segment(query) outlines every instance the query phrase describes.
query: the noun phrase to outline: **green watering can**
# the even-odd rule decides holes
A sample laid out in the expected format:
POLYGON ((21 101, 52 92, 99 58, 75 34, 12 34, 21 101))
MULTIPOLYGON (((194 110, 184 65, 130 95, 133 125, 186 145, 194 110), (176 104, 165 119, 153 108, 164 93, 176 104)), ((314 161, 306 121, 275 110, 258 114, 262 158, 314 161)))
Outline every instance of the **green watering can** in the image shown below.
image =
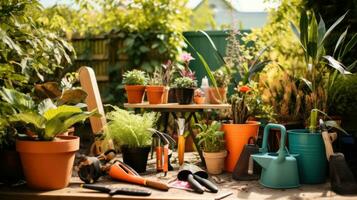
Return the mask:
POLYGON ((300 186, 299 181, 298 169, 296 157, 297 155, 290 155, 285 146, 286 136, 286 130, 284 126, 279 124, 272 124, 270 123, 265 126, 262 146, 259 150, 260 153, 252 155, 253 159, 260 165, 261 165, 262 169, 260 180, 260 184, 266 187, 273 188, 292 188, 300 186), (277 153, 269 153, 267 147, 268 134, 272 128, 276 129, 280 129, 281 133, 280 145, 279 149, 277 153))

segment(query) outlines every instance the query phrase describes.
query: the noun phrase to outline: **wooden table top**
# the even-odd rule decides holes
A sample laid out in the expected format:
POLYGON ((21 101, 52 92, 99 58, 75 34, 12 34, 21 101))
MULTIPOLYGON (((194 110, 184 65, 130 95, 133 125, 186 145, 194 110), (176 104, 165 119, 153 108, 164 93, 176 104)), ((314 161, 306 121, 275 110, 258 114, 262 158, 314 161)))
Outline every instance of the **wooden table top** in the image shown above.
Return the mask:
MULTIPOLYGON (((215 200, 222 195, 229 193, 233 194, 221 200, 246 199, 307 199, 324 199, 328 200, 333 199, 355 199, 355 196, 346 197, 340 196, 329 190, 331 185, 327 182, 323 184, 311 185, 302 185, 301 187, 292 189, 271 189, 261 186, 258 181, 239 181, 233 180, 230 173, 222 173, 224 174, 211 176, 210 180, 218 186, 220 192, 216 193, 203 192, 205 194, 199 194, 189 191, 174 188, 170 188, 167 192, 161 191, 127 183, 112 180, 108 177, 103 177, 99 179, 98 184, 109 185, 116 187, 125 187, 151 190, 152 194, 146 197, 121 195, 115 195, 111 197, 107 194, 79 187, 83 182, 77 177, 72 177, 69 186, 63 189, 50 191, 40 191, 32 190, 24 186, 16 187, 0 186, 0 200, 88 200, 119 199, 121 200, 130 199, 142 200, 144 199, 153 200, 196 200, 200 199, 205 200, 215 200)), ((172 162, 174 170, 168 172, 167 176, 163 176, 163 173, 156 173, 155 168, 155 159, 149 159, 146 173, 141 175, 144 177, 168 183, 172 182, 177 176, 179 166, 177 163, 177 153, 175 152, 172 158, 172 162)), ((185 153, 185 162, 196 163, 199 161, 197 153, 185 153)))
POLYGON ((144 102, 144 103, 133 104, 125 103, 124 106, 126 108, 139 108, 158 109, 191 109, 195 110, 206 109, 227 109, 231 108, 231 105, 229 104, 192 104, 182 105, 177 103, 159 104, 149 104, 148 102, 144 102))

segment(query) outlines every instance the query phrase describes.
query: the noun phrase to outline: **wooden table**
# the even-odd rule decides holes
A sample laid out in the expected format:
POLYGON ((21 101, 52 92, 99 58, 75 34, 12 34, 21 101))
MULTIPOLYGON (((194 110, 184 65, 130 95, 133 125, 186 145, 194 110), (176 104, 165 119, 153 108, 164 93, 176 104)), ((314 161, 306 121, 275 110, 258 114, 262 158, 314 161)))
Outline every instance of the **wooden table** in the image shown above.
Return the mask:
MULTIPOLYGON (((195 123, 199 123, 197 118, 196 113, 202 113, 208 110, 215 110, 230 109, 232 105, 228 104, 190 104, 184 105, 176 103, 160 104, 150 104, 147 102, 143 103, 133 104, 125 103, 124 106, 126 108, 137 109, 146 109, 162 113, 162 116, 164 124, 164 128, 163 132, 167 133, 168 122, 170 114, 175 118, 173 119, 178 119, 176 113, 182 113, 182 116, 185 116, 185 112, 190 114, 185 118, 186 125, 190 126, 191 119, 194 118, 195 123)), ((192 138, 196 148, 199 153, 203 166, 205 166, 205 162, 201 151, 197 143, 196 137, 191 128, 189 128, 190 135, 192 138)))
MULTIPOLYGON (((218 186, 219 190, 217 194, 205 192, 204 194, 198 194, 188 191, 171 188, 166 192, 151 189, 144 187, 121 182, 113 181, 108 178, 101 178, 97 184, 108 184, 119 187, 125 187, 147 189, 153 193, 147 197, 140 197, 121 195, 115 195, 111 197, 107 194, 101 193, 79 187, 82 182, 77 177, 73 177, 69 186, 61 190, 47 191, 38 191, 29 189, 24 186, 16 187, 0 186, 0 200, 92 200, 115 199, 121 200, 130 199, 185 200, 214 200, 220 195, 232 192, 233 194, 222 200, 245 199, 297 199, 301 200, 306 199, 324 199, 328 200, 333 199, 356 199, 356 196, 342 197, 329 190, 331 185, 327 182, 323 184, 313 185, 302 185, 301 187, 293 189, 271 189, 263 187, 256 181, 236 181, 232 179, 230 173, 223 173, 223 174, 209 177, 218 186)), ((179 167, 177 163, 177 152, 173 156, 173 163, 174 171, 170 171, 166 177, 163 177, 163 173, 155 173, 155 159, 149 160, 147 172, 144 177, 157 180, 168 183, 174 179, 177 175, 179 167)), ((197 164, 198 153, 185 153, 185 161, 197 164)))

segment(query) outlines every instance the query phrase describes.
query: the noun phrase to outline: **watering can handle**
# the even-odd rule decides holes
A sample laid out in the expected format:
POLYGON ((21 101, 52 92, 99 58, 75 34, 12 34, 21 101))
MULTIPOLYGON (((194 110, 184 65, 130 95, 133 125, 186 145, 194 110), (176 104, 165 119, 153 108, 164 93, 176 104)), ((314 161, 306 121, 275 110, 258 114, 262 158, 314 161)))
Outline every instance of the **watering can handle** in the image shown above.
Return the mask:
POLYGON ((286 153, 285 147, 286 133, 286 129, 283 125, 279 124, 276 124, 271 123, 267 124, 264 130, 263 140, 262 147, 259 152, 266 153, 268 152, 267 145, 268 136, 270 132, 270 129, 274 128, 275 129, 280 129, 281 133, 280 146, 278 151, 279 155, 279 157, 283 157, 286 156, 282 154, 286 153))

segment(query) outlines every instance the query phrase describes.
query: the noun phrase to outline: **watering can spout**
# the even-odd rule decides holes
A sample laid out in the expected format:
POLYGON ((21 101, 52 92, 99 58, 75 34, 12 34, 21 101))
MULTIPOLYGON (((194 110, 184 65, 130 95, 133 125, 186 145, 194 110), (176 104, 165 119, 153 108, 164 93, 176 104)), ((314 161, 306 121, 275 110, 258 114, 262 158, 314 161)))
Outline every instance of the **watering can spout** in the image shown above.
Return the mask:
POLYGON ((261 154, 254 154, 256 155, 252 155, 254 160, 263 168, 267 168, 269 165, 271 161, 272 160, 268 157, 261 154))

